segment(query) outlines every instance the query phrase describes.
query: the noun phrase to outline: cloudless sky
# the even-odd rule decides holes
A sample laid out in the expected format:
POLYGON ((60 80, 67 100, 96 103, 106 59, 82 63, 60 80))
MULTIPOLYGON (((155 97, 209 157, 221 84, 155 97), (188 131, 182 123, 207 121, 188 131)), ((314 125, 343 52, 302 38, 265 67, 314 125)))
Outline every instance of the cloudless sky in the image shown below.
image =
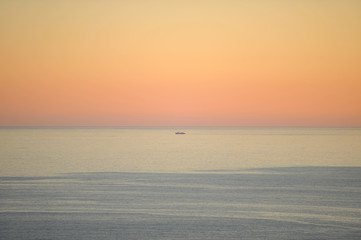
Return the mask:
POLYGON ((116 1, 74 0, 52 1, 2 0, 0 7, 0 126, 361 126, 361 1, 355 0, 329 1, 321 0, 243 0, 130 0, 116 1))

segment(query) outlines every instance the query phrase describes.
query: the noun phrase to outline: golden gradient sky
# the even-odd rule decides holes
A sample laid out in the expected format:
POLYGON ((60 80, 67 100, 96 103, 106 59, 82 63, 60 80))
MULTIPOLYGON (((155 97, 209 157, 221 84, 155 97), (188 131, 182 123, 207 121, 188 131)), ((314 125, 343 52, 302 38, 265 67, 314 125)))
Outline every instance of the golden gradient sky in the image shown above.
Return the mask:
POLYGON ((0 126, 222 126, 361 126, 361 0, 306 0, 302 1, 282 0, 203 0, 153 1, 149 0, 97 1, 93 0, 37 1, 5 0, 0 2, 0 126))

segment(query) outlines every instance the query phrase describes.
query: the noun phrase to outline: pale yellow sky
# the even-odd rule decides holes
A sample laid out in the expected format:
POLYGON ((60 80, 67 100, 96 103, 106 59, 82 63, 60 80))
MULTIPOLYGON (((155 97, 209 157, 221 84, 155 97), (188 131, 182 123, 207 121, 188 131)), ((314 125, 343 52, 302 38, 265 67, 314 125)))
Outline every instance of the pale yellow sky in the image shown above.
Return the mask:
POLYGON ((361 126, 361 120, 361 43, 361 1, 289 1, 256 1, 92 1, 1 1, 0 6, 0 62, 3 67, 0 71, 0 125, 228 125, 277 125, 361 126))

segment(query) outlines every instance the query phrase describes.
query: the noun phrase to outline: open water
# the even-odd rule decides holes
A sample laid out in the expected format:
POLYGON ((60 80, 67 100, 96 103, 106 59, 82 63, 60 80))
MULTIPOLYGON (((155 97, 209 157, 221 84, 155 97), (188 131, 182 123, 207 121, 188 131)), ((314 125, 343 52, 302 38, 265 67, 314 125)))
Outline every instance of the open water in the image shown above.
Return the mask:
POLYGON ((47 129, 25 128, 2 128, 0 134, 0 239, 186 239, 361 239, 361 128, 194 128, 182 129, 160 128, 51 128, 47 129), (174 135, 177 130, 186 131, 186 135, 174 135))

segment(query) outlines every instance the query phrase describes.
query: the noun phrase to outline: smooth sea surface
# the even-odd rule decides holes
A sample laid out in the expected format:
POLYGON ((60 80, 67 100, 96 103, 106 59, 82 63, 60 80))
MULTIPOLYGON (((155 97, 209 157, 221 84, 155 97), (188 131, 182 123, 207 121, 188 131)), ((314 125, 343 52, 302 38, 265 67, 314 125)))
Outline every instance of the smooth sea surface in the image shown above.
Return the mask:
POLYGON ((361 239, 361 128, 0 128, 0 239, 146 239, 345 239, 361 239), (175 131, 185 131, 186 135, 176 135, 175 131))

